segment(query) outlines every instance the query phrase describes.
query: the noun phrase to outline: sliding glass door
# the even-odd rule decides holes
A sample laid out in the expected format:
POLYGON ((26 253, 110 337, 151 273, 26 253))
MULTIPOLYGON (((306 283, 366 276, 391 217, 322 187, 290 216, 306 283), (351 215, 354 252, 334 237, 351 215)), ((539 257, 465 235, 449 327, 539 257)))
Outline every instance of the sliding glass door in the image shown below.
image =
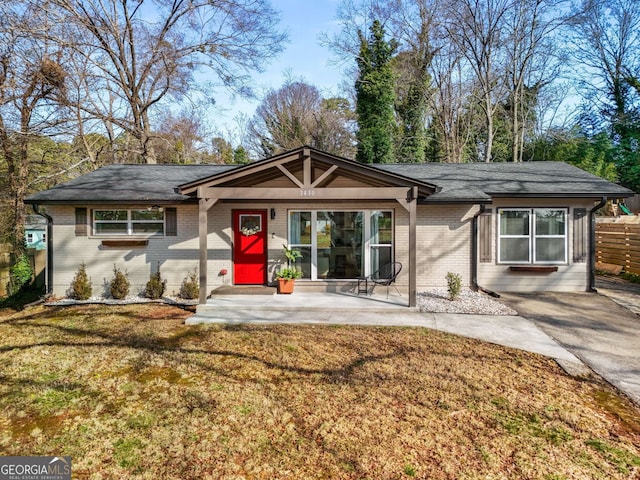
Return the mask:
POLYGON ((303 274, 303 278, 315 280, 336 279, 356 279, 368 275, 383 265, 391 261, 393 254, 393 224, 391 211, 374 211, 370 210, 340 211, 311 210, 313 211, 289 211, 289 246, 300 250, 303 256, 297 263, 303 274))

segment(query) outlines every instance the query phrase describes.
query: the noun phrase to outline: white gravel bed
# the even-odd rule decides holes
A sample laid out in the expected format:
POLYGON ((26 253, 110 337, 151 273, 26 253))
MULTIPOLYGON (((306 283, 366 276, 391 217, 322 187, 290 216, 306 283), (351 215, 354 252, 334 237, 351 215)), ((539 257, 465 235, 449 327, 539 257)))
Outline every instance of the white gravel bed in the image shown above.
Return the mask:
POLYGON ((501 303, 496 299, 486 294, 479 292, 475 292, 467 288, 462 290, 458 298, 454 301, 449 300, 449 295, 446 288, 434 288, 423 292, 419 292, 417 298, 417 306, 421 312, 442 313, 477 314, 488 315, 517 315, 517 312, 501 303))
MULTIPOLYGON (((458 298, 454 301, 450 301, 447 288, 435 288, 418 293, 417 300, 418 307, 421 312, 497 315, 518 315, 515 311, 486 294, 479 292, 474 292, 467 288, 462 290, 458 298)), ((68 298, 53 299, 45 303, 46 306, 61 306, 91 304, 124 305, 152 303, 160 303, 183 306, 197 305, 199 300, 188 300, 175 297, 163 297, 157 300, 152 300, 138 295, 131 295, 121 300, 99 296, 94 296, 86 300, 76 300, 68 298)))
POLYGON ((106 298, 101 296, 93 296, 86 300, 77 300, 69 298, 61 298, 45 302, 45 306, 57 306, 80 305, 100 304, 113 305, 126 305, 152 303, 160 303, 172 305, 196 305, 200 302, 196 299, 192 300, 183 299, 175 297, 163 297, 159 299, 151 299, 140 296, 130 295, 123 299, 106 298))

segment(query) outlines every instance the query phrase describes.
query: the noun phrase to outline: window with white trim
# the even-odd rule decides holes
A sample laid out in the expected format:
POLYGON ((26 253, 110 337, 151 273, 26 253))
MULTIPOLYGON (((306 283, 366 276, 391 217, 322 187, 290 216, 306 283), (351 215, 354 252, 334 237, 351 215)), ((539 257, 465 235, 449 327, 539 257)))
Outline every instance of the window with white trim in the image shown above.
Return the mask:
POLYGON ((154 235, 162 235, 164 232, 164 209, 131 209, 107 210, 101 209, 93 211, 93 233, 96 235, 141 235, 145 236, 154 235))
POLYGON ((303 256, 295 264, 303 271, 303 278, 315 280, 334 279, 355 279, 371 274, 384 265, 393 261, 393 211, 366 210, 334 211, 313 210, 309 211, 289 211, 289 230, 288 247, 300 250, 303 256))
POLYGON ((499 263, 522 264, 561 264, 567 262, 567 209, 555 208, 514 208, 510 209, 500 209, 498 217, 498 255, 499 263))

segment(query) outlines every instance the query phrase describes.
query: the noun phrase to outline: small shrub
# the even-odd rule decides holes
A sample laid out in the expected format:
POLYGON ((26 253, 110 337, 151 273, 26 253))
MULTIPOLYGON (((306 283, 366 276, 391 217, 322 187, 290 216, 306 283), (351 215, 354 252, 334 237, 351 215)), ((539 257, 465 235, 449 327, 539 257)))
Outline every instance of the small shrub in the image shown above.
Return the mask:
POLYGON ((196 269, 187 275, 183 280, 180 289, 179 296, 184 299, 195 299, 199 297, 199 282, 197 273, 196 269))
POLYGON ((640 275, 628 272, 623 272, 620 276, 624 279, 633 283, 640 283, 640 275))
POLYGON ((24 285, 28 285, 31 281, 33 273, 30 261, 27 255, 23 253, 17 260, 15 264, 10 269, 9 296, 13 295, 20 291, 24 285))
POLYGON ((91 297, 92 291, 91 281, 87 274, 84 262, 82 263, 77 271, 73 280, 70 287, 69 294, 70 298, 78 300, 86 300, 91 297))
POLYGON ((114 265, 114 276, 110 283, 110 290, 111 296, 115 299, 124 299, 129 294, 130 284, 126 272, 124 273, 120 270, 114 265))
POLYGON ((145 297, 151 299, 158 299, 162 297, 165 291, 167 282, 166 280, 162 280, 161 275, 159 269, 158 272, 151 275, 150 280, 147 282, 144 293, 145 297))
POLYGON ((462 283, 461 275, 450 272, 448 272, 446 276, 448 287, 449 298, 452 302, 457 299, 461 291, 462 283))

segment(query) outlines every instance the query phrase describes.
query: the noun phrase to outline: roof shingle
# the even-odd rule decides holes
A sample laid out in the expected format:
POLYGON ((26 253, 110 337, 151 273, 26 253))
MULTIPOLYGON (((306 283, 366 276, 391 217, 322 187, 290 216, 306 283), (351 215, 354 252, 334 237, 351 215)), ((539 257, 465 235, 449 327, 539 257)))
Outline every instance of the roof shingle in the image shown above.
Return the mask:
POLYGON ((124 203, 149 202, 181 202, 190 198, 175 192, 176 187, 182 184, 227 171, 237 167, 232 165, 150 165, 146 164, 120 165, 109 165, 59 185, 53 188, 30 195, 27 199, 27 203, 73 203, 90 201, 95 202, 120 202, 124 203))
MULTIPOLYGON (((602 196, 624 197, 633 195, 632 191, 562 162, 528 162, 524 163, 483 163, 453 164, 439 163, 374 165, 381 170, 438 186, 440 190, 427 198, 426 202, 488 202, 495 196, 597 197, 602 196)), ((182 202, 190 198, 175 192, 177 187, 200 179, 218 175, 238 167, 229 165, 109 165, 48 190, 29 195, 26 203, 71 203, 90 202, 121 203, 182 202)))

